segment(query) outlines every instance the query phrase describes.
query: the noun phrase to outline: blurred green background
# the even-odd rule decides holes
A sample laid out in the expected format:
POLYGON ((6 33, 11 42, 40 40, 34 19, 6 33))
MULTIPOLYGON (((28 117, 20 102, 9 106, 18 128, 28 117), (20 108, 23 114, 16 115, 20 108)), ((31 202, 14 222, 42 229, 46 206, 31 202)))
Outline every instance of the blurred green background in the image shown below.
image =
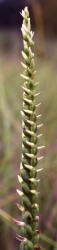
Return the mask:
MULTIPOLYGON (((17 178, 17 176, 19 173, 21 157, 22 131, 22 121, 20 112, 22 108, 22 86, 23 82, 20 76, 22 71, 21 64, 21 51, 23 46, 21 32, 16 29, 12 29, 8 30, 4 29, 5 30, 0 30, 0 250, 14 250, 19 249, 19 244, 16 239, 16 232, 20 230, 12 223, 12 218, 21 218, 21 215, 18 210, 16 203, 20 202, 16 190, 19 185, 17 178)), ((39 90, 41 94, 38 101, 41 100, 42 104, 39 110, 42 114, 41 121, 45 124, 42 130, 41 128, 41 134, 43 131, 43 137, 39 141, 39 145, 43 144, 47 147, 43 150, 44 159, 42 163, 41 161, 40 167, 43 167, 43 172, 39 175, 40 179, 40 184, 38 188, 40 193, 39 196, 40 212, 39 210, 40 218, 39 226, 40 228, 40 243, 42 250, 57 250, 57 45, 56 30, 54 25, 51 19, 55 17, 56 10, 53 12, 52 6, 52 1, 51 6, 50 18, 53 29, 50 29, 49 22, 48 23, 48 27, 46 31, 45 27, 43 14, 43 10, 40 4, 41 1, 33 1, 32 7, 30 4, 30 9, 32 24, 32 29, 34 27, 35 33, 34 38, 35 44, 34 48, 35 56, 35 66, 37 71, 35 81, 39 81, 39 86, 37 90, 39 90), (37 15, 35 14, 37 10, 37 15)), ((45 2, 43 6, 45 7, 45 2)), ((54 8, 55 10, 56 4, 54 8)))

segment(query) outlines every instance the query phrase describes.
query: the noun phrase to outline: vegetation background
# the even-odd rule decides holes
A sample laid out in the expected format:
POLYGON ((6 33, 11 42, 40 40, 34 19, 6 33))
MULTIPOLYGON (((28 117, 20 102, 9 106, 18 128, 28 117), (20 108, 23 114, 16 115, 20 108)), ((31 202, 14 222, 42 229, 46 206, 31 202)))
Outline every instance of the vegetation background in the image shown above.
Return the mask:
POLYGON ((43 136, 39 144, 43 144, 47 147, 43 150, 44 160, 41 165, 44 169, 40 176, 41 181, 40 182, 39 189, 40 219, 39 228, 40 226, 40 243, 42 250, 57 250, 57 0, 43 0, 23 1, 19 2, 19 0, 14 1, 4 0, 5 1, 0 0, 0 250, 14 250, 19 249, 19 243, 16 239, 16 232, 20 230, 12 223, 12 217, 20 219, 21 215, 17 208, 16 203, 20 202, 16 193, 16 190, 19 184, 17 180, 17 175, 19 172, 21 156, 21 148, 22 138, 21 134, 22 130, 21 125, 21 116, 20 112, 22 108, 22 80, 19 74, 22 72, 21 63, 21 51, 23 46, 21 33, 21 29, 22 19, 20 13, 21 10, 26 4, 29 8, 31 20, 32 28, 35 32, 34 38, 35 44, 34 48, 36 69, 37 71, 36 78, 35 80, 40 82, 39 87, 39 91, 41 92, 40 99, 41 103, 42 101, 41 110, 42 116, 41 120, 44 124, 44 128, 40 131, 43 132, 43 136))

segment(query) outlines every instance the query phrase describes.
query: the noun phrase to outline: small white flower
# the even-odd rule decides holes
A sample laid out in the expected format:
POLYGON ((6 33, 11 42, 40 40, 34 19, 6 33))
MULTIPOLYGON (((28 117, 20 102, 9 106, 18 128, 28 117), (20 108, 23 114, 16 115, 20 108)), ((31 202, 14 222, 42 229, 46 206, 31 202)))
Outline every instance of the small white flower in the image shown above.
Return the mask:
POLYGON ((28 7, 26 5, 25 10, 25 12, 29 13, 28 12, 28 7))
POLYGON ((22 131, 22 138, 24 138, 24 133, 22 131))
POLYGON ((28 32, 28 30, 26 26, 24 25, 26 24, 22 24, 22 29, 26 32, 28 32))
POLYGON ((25 60, 27 59, 27 56, 24 51, 22 51, 22 55, 25 60))
POLYGON ((23 44, 24 42, 24 47, 26 50, 28 46, 26 41, 24 39, 23 44))
POLYGON ((25 31, 23 27, 22 26, 21 30, 24 36, 27 36, 25 31))
POLYGON ((22 12, 19 14, 21 14, 23 18, 25 18, 25 14, 23 9, 22 12))
POLYGON ((34 43, 31 37, 28 35, 27 38, 28 36, 28 40, 30 44, 31 45, 35 44, 34 43))
POLYGON ((26 15, 28 19, 29 15, 28 7, 25 7, 24 11, 25 13, 25 17, 26 15))
POLYGON ((28 39, 31 44, 32 40, 28 34, 28 39))
POLYGON ((34 34, 35 33, 31 31, 31 40, 33 38, 34 34))
POLYGON ((30 47, 29 48, 29 52, 31 57, 34 57, 34 53, 32 51, 30 47))
POLYGON ((29 30, 31 27, 30 22, 30 18, 28 18, 28 26, 29 30))

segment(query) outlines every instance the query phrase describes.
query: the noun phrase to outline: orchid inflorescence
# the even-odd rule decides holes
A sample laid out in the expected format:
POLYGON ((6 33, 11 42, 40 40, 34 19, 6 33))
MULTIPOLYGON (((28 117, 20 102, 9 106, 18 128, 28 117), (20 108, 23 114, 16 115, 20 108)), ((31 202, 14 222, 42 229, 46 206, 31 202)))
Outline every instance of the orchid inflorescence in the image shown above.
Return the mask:
POLYGON ((22 222, 17 222, 17 223, 21 228, 21 236, 19 235, 16 236, 19 241, 21 241, 20 245, 20 249, 23 250, 32 250, 36 249, 40 250, 39 243, 39 232, 38 228, 39 216, 38 193, 37 189, 39 181, 38 174, 42 169, 37 169, 37 165, 39 161, 43 159, 43 156, 38 157, 36 153, 44 147, 45 146, 38 146, 38 139, 43 135, 38 133, 40 128, 44 125, 42 124, 37 125, 37 121, 39 120, 41 116, 40 113, 37 117, 36 113, 36 109, 39 108, 39 107, 41 103, 36 104, 36 98, 38 98, 40 94, 40 92, 36 93, 36 87, 37 89, 39 82, 35 83, 35 82, 34 78, 36 73, 35 70, 34 54, 32 51, 32 47, 34 46, 33 37, 34 33, 31 31, 31 27, 28 8, 26 6, 25 8, 21 14, 23 18, 23 22, 21 30, 22 32, 24 48, 24 51, 22 51, 22 55, 25 62, 21 62, 22 65, 24 69, 24 73, 21 75, 24 80, 23 91, 23 109, 21 113, 22 115, 22 159, 20 167, 21 176, 18 175, 18 179, 20 184, 21 182, 22 191, 18 189, 17 190, 18 195, 21 196, 21 205, 17 204, 19 209, 22 213, 22 222))

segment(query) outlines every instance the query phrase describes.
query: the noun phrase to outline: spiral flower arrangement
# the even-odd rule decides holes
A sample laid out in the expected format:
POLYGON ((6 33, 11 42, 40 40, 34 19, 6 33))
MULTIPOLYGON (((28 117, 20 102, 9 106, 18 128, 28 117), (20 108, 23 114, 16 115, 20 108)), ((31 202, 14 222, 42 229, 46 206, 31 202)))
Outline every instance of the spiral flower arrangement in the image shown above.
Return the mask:
POLYGON ((18 179, 20 184, 21 183, 22 190, 21 192, 18 188, 17 192, 20 197, 21 195, 21 205, 18 204, 18 208, 21 210, 22 214, 22 222, 18 222, 17 224, 22 227, 21 228, 21 236, 17 234, 17 238, 20 242, 21 240, 20 246, 20 250, 32 250, 36 249, 40 250, 40 248, 38 244, 39 240, 39 232, 38 227, 39 215, 38 217, 39 212, 38 197, 38 193, 37 189, 39 180, 38 178, 38 174, 42 169, 37 168, 37 164, 38 164, 40 160, 42 160, 43 156, 39 157, 37 155, 38 150, 40 150, 43 146, 42 147, 38 147, 38 139, 41 135, 42 134, 38 134, 39 128, 41 128, 43 124, 37 125, 37 121, 40 117, 41 115, 36 116, 36 108, 38 108, 39 107, 41 103, 36 104, 36 99, 39 95, 41 93, 36 93, 36 88, 38 85, 38 83, 35 83, 34 77, 36 72, 35 71, 34 54, 32 51, 32 47, 34 46, 33 37, 34 33, 31 31, 31 27, 28 8, 26 6, 25 8, 21 14, 23 18, 23 22, 21 30, 22 30, 23 41, 24 47, 24 51, 22 51, 22 55, 25 62, 21 62, 22 65, 24 69, 24 73, 21 75, 24 80, 23 93, 23 109, 21 113, 22 115, 22 159, 20 169, 21 175, 19 176, 18 174, 18 179))

